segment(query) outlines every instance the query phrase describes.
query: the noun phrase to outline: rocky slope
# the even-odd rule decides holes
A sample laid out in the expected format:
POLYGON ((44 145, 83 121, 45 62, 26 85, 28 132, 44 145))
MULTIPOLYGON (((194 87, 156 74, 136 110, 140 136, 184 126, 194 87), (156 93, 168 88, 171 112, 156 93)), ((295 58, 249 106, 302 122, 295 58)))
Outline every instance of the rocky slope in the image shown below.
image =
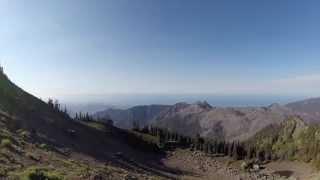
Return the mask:
POLYGON ((216 138, 230 140, 243 140, 247 139, 263 128, 271 124, 278 124, 289 117, 294 115, 298 115, 308 123, 314 123, 319 122, 320 116, 320 98, 315 98, 288 104, 284 106, 277 104, 273 104, 267 107, 252 107, 230 108, 212 107, 206 102, 200 102, 192 104, 184 103, 178 103, 172 106, 162 106, 158 105, 146 106, 138 106, 125 110, 110 109, 108 110, 96 113, 95 117, 107 117, 112 119, 115 121, 115 125, 124 128, 132 128, 132 121, 139 121, 141 126, 151 124, 169 129, 189 136, 193 136, 199 134, 205 137, 216 138))
POLYGON ((285 119, 295 114, 290 108, 277 104, 273 104, 268 107, 254 107, 232 108, 213 107, 206 102, 198 102, 193 104, 183 103, 178 103, 172 106, 155 105, 147 106, 137 106, 126 110, 112 109, 96 113, 94 117, 99 118, 111 119, 115 121, 115 125, 122 128, 132 128, 132 121, 139 121, 140 126, 149 125, 153 125, 165 128, 189 136, 194 136, 198 133, 204 137, 232 140, 244 140, 250 137, 263 128, 271 124, 281 123, 285 119))
POLYGON ((224 139, 229 140, 243 140, 247 139, 265 127, 271 124, 278 124, 293 114, 291 110, 285 107, 275 104, 268 107, 256 107, 234 108, 228 108, 212 107, 206 103, 200 103, 192 104, 180 103, 175 105, 167 111, 163 111, 155 120, 154 124, 158 126, 167 128, 173 131, 176 131, 185 135, 192 136, 199 134, 203 136, 203 137, 224 139))

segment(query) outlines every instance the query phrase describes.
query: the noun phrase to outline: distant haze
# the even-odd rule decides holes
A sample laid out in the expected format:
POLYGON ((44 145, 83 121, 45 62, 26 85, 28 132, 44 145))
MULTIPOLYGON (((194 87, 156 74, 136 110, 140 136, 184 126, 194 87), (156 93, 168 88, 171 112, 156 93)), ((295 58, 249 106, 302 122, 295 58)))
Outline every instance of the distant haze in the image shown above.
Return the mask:
POLYGON ((63 101, 72 106, 73 107, 78 107, 75 109, 80 109, 86 107, 90 108, 89 112, 92 112, 96 109, 100 110, 112 107, 125 109, 133 106, 140 105, 160 104, 165 105, 172 105, 176 103, 181 102, 193 103, 199 101, 206 101, 213 106, 229 107, 246 106, 268 106, 274 103, 284 104, 299 100, 306 98, 301 96, 297 97, 298 96, 291 97, 287 96, 253 95, 213 95, 204 94, 200 95, 191 94, 179 95, 169 95, 161 94, 163 95, 137 94, 133 95, 123 94, 119 95, 107 95, 85 96, 76 96, 62 97, 63 101))

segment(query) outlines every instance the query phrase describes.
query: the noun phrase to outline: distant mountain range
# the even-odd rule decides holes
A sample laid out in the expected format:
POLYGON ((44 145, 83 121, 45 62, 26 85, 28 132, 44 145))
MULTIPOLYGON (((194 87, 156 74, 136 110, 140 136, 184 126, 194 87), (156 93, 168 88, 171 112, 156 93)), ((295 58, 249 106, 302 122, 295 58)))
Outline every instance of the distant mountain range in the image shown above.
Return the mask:
POLYGON ((170 129, 171 130, 185 135, 192 136, 199 134, 205 137, 216 138, 230 140, 244 140, 249 138, 262 129, 271 124, 279 124, 290 117, 295 116, 299 116, 308 123, 315 123, 320 122, 320 98, 316 98, 287 104, 288 105, 273 104, 267 107, 213 107, 206 102, 198 102, 193 104, 183 103, 178 103, 174 105, 161 105, 139 106, 124 110, 116 109, 110 109, 96 113, 94 116, 101 118, 109 118, 114 120, 116 126, 123 128, 131 128, 134 121, 138 121, 140 126, 149 125, 153 125, 170 129))
MULTIPOLYGON (((3 171, 0 176, 5 179, 23 179, 31 177, 35 179, 169 179, 183 179, 185 175, 191 173, 179 169, 186 164, 196 162, 193 166, 198 166, 198 162, 208 163, 204 158, 207 154, 199 152, 191 152, 179 149, 171 154, 179 158, 179 164, 163 163, 172 161, 158 145, 165 139, 169 145, 178 145, 183 142, 180 135, 166 133, 161 134, 162 139, 146 133, 119 129, 108 123, 103 123, 87 120, 81 121, 72 119, 65 112, 60 110, 59 104, 46 103, 23 90, 10 81, 6 75, 0 72, 0 108, 1 166, 3 171), (191 160, 187 156, 199 157, 191 160)), ((181 134, 193 136, 199 134, 204 137, 223 139, 230 141, 235 140, 247 140, 257 153, 253 157, 269 154, 277 158, 310 162, 316 165, 320 164, 319 158, 319 126, 310 126, 297 116, 305 117, 309 123, 317 123, 319 99, 311 99, 293 103, 284 106, 273 104, 267 107, 254 107, 232 108, 213 107, 206 102, 198 102, 193 104, 183 103, 178 103, 174 105, 161 105, 137 106, 126 110, 110 109, 94 114, 97 118, 112 118, 117 126, 131 128, 134 121, 139 122, 141 127, 145 125, 153 125, 166 128, 181 134)), ((199 142, 202 138, 197 137, 193 143, 186 146, 192 146, 196 145, 204 150, 208 150, 208 144, 199 142)), ((220 143, 226 152, 235 147, 240 148, 237 144, 220 143)), ((210 162, 218 163, 210 155, 210 162)), ((209 179, 198 177, 197 170, 195 174, 197 179, 209 179)), ((225 158, 226 162, 231 160, 225 158)))
POLYGON ((140 126, 144 126, 148 124, 162 112, 168 110, 172 106, 162 105, 151 105, 147 106, 136 106, 125 110, 119 109, 113 109, 113 108, 103 111, 95 113, 94 116, 96 118, 112 119, 114 121, 115 125, 122 128, 127 128, 125 129, 131 128, 134 121, 139 122, 140 126))
POLYGON ((100 103, 82 103, 84 104, 78 103, 80 104, 74 103, 65 103, 67 107, 68 111, 69 114, 73 117, 75 117, 76 113, 80 113, 78 112, 93 114, 97 112, 97 111, 101 111, 107 109, 111 109, 115 107, 113 106, 100 103))

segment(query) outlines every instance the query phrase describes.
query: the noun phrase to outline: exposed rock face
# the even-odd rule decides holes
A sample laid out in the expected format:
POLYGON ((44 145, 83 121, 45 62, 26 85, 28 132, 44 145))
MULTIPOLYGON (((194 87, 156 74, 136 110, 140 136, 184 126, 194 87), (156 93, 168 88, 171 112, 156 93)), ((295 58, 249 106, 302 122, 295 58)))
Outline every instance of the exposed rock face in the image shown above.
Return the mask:
POLYGON ((271 124, 279 124, 290 116, 294 114, 291 110, 286 107, 276 104, 274 104, 268 107, 257 107, 235 108, 221 108, 208 106, 204 106, 198 103, 194 104, 178 103, 168 110, 163 112, 158 116, 156 118, 154 124, 158 126, 167 128, 171 130, 176 131, 185 135, 192 136, 199 134, 205 137, 216 138, 223 138, 227 140, 243 140, 247 139, 265 127, 271 124))

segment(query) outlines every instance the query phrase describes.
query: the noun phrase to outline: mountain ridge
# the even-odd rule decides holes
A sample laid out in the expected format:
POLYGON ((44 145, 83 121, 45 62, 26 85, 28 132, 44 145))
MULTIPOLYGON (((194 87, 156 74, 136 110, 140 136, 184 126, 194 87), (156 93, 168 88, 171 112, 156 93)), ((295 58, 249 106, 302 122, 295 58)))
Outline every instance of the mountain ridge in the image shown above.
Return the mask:
MULTIPOLYGON (((229 140, 236 140, 234 139, 244 140, 254 135, 259 130, 270 124, 276 124, 280 123, 287 118, 291 116, 298 116, 305 120, 308 123, 320 122, 320 114, 317 110, 317 108, 312 109, 311 113, 305 110, 303 104, 312 100, 314 104, 319 104, 320 108, 320 98, 314 98, 283 105, 275 103, 265 107, 213 107, 205 101, 203 102, 196 102, 192 104, 184 102, 177 103, 173 105, 168 105, 158 111, 150 118, 144 116, 141 126, 148 125, 153 125, 165 128, 190 136, 194 136, 197 134, 203 135, 205 137, 210 137, 225 138, 229 140)), ((106 114, 114 112, 111 111, 116 111, 121 114, 129 110, 133 115, 135 107, 126 110, 122 110, 122 111, 110 109, 106 111, 101 111, 106 114)), ((120 120, 123 121, 131 122, 138 119, 127 116, 127 120, 120 120)), ((131 128, 133 124, 128 124, 123 128, 131 128)), ((136 106, 138 107, 147 109, 150 106, 136 106)), ((112 120, 118 121, 118 117, 113 116, 112 120)))
POLYGON ((301 116, 306 122, 311 123, 319 123, 320 121, 320 98, 311 98, 300 101, 292 102, 293 103, 289 103, 285 106, 291 109, 297 113, 297 115, 301 116))
POLYGON ((153 118, 161 112, 170 107, 171 106, 163 105, 159 105, 153 104, 155 105, 148 105, 136 106, 128 109, 122 110, 124 109, 113 109, 113 108, 103 111, 98 112, 93 115, 94 118, 99 119, 103 118, 104 119, 111 119, 113 120, 115 125, 121 128, 132 128, 133 122, 138 122, 140 126, 144 126, 148 124, 153 118))

